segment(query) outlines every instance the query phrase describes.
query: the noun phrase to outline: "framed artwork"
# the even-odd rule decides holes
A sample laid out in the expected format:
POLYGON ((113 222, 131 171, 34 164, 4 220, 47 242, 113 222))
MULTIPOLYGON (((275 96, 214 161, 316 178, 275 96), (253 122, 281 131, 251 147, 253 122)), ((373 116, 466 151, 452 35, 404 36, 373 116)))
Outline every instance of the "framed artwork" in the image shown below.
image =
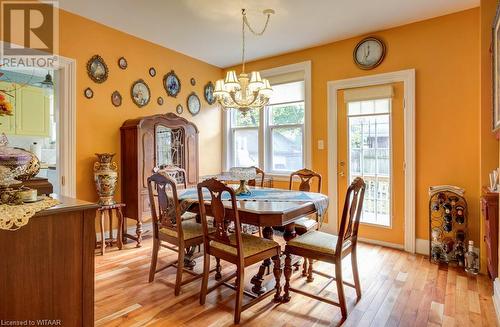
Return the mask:
POLYGON ((214 84, 210 81, 205 85, 204 90, 204 97, 206 101, 209 105, 213 105, 215 103, 214 90, 214 84))
POLYGON ((94 98, 93 97, 94 94, 93 91, 90 87, 87 87, 84 91, 84 96, 88 99, 94 98))
POLYGON ((97 83, 103 83, 108 77, 108 68, 102 57, 98 55, 94 55, 87 63, 87 71, 88 75, 91 79, 92 80, 97 83))
POLYGON ((172 70, 164 76, 163 81, 163 85, 168 95, 172 97, 176 97, 179 93, 181 88, 181 84, 179 79, 178 77, 173 70, 172 70))
POLYGON ((193 116, 198 114, 200 112, 201 108, 201 102, 199 98, 194 91, 188 96, 187 101, 187 108, 188 110, 193 116))
POLYGON ((152 77, 156 76, 156 71, 154 67, 150 67, 149 70, 149 75, 152 77))
POLYGON ((151 95, 150 90, 148 86, 143 79, 139 79, 132 84, 131 91, 131 97, 134 103, 140 108, 148 104, 150 100, 151 95))
POLYGON ((178 115, 179 113, 179 115, 183 113, 183 108, 181 104, 178 104, 176 107, 176 111, 178 115))
POLYGON ((111 100, 112 104, 116 107, 119 107, 122 103, 122 98, 121 94, 117 91, 114 91, 111 96, 111 100))
POLYGON ((500 67, 500 4, 497 7, 497 12, 493 23, 492 36, 492 59, 493 79, 492 84, 493 88, 492 92, 493 96, 493 119, 492 130, 496 131, 500 129, 500 83, 499 79, 500 67))
POLYGON ((164 101, 162 97, 161 96, 157 98, 157 104, 159 105, 163 105, 164 101))
POLYGON ((192 77, 190 80, 191 85, 194 86, 196 85, 196 81, 195 78, 192 77))
POLYGON ((119 68, 124 69, 126 69, 128 65, 126 58, 122 57, 121 56, 118 60, 118 64, 119 68))

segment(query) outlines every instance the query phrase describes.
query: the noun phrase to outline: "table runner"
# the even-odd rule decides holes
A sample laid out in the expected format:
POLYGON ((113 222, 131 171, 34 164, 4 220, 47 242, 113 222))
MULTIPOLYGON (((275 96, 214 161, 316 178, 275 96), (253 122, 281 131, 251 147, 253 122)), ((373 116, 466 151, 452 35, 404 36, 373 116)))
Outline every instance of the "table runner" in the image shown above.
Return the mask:
MULTIPOLYGON (((325 213, 328 207, 329 200, 326 195, 319 193, 299 191, 268 188, 251 188, 251 194, 247 195, 240 195, 236 196, 236 199, 242 201, 282 202, 312 202, 315 206, 318 216, 322 217, 325 213)), ((198 196, 197 189, 193 188, 189 188, 191 189, 179 190, 179 200, 197 200, 198 196)), ((229 193, 225 192, 222 196, 222 200, 229 200, 230 198, 229 193)), ((205 200, 210 200, 210 195, 205 189, 203 193, 205 200)))

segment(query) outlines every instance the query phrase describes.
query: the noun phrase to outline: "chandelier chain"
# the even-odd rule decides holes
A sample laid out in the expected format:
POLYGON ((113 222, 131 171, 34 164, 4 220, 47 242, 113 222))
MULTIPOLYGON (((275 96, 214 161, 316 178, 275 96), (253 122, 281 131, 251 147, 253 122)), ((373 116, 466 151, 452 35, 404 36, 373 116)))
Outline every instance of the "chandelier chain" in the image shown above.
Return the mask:
POLYGON ((260 32, 256 32, 251 26, 246 16, 246 9, 242 9, 242 71, 244 74, 245 70, 245 26, 249 27, 248 28, 252 33, 253 34, 257 36, 262 36, 266 30, 268 26, 270 19, 271 13, 266 13, 267 17, 264 26, 260 32))

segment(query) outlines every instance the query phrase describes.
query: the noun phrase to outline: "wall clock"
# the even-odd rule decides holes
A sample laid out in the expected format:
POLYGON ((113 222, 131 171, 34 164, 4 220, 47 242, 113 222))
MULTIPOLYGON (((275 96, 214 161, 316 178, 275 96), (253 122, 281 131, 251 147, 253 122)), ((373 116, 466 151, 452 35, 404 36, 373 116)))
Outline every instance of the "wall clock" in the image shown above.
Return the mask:
POLYGON ((356 46, 353 52, 353 58, 357 66, 362 69, 367 70, 372 69, 380 65, 384 58, 386 53, 386 48, 384 43, 380 40, 374 37, 367 37, 359 42, 356 46))
POLYGON ((200 111, 201 107, 201 103, 199 97, 193 92, 188 96, 187 101, 187 108, 188 110, 193 116, 198 114, 200 111))

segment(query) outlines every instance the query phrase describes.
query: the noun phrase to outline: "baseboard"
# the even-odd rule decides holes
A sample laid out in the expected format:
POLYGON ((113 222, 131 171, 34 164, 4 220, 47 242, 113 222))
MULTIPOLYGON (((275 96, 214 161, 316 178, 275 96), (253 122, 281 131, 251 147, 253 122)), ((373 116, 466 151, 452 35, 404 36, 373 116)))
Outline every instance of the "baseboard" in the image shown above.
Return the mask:
POLYGON ((404 245, 400 244, 393 243, 382 241, 369 239, 358 237, 358 240, 365 243, 371 244, 378 245, 391 248, 402 250, 404 250, 404 245))
POLYGON ((415 246, 416 253, 428 256, 430 255, 429 250, 429 240, 425 239, 418 239, 417 237, 416 242, 416 248, 415 246))
POLYGON ((498 323, 500 324, 500 283, 499 278, 495 278, 493 285, 494 294, 492 295, 495 311, 498 323))

